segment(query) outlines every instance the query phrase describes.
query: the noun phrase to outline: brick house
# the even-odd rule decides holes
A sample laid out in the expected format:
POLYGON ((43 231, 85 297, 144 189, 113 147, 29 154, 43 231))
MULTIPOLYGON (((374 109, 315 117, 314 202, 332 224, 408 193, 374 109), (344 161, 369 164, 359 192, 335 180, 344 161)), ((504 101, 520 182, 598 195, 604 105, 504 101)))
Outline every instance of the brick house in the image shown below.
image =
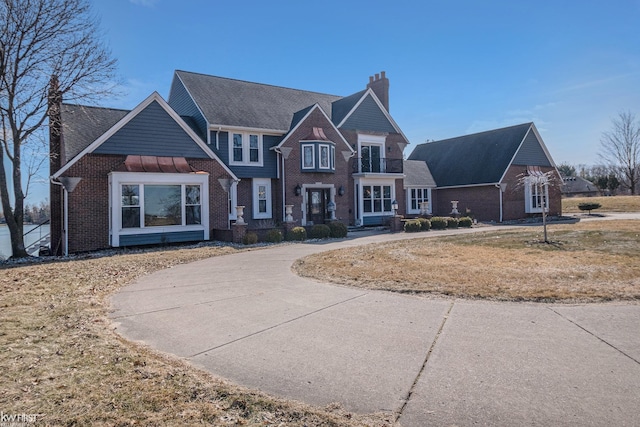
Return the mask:
POLYGON ((408 141, 389 113, 389 82, 384 72, 371 77, 365 89, 349 96, 343 97, 181 71, 176 70, 167 102, 156 92, 131 111, 63 104, 52 86, 50 117, 52 248, 54 253, 80 252, 110 247, 228 238, 232 225, 239 220, 237 206, 244 206, 243 220, 252 228, 276 225, 284 221, 304 226, 336 220, 349 225, 385 224, 391 217, 393 200, 401 207, 397 213, 404 213, 405 199, 402 153, 408 141))
MULTIPOLYGON (((433 214, 446 216, 452 212, 452 201, 458 201, 457 210, 464 215, 467 211, 478 220, 499 222, 524 218, 541 214, 543 206, 550 215, 561 215, 561 179, 554 162, 534 124, 526 123, 519 125, 418 145, 408 157, 409 161, 420 161, 425 163, 435 182, 435 188, 430 188, 431 196, 430 205, 433 214), (541 190, 531 184, 527 176, 553 171, 557 181, 541 190)), ((406 168, 407 180, 415 180, 414 174, 425 174, 406 168)))
MULTIPOLYGON (((240 180, 230 188, 231 204, 245 206, 245 218, 250 227, 263 220, 282 221, 286 218, 286 206, 291 205, 293 220, 302 226, 320 223, 334 219, 349 225, 372 225, 385 223, 393 216, 392 201, 404 204, 402 153, 408 141, 389 113, 389 81, 384 72, 371 77, 365 89, 346 97, 317 93, 176 70, 168 101, 177 113, 191 118, 199 135, 240 180)), ((235 220, 235 214, 231 211, 230 220, 235 220)))
POLYGON ((56 116, 51 118, 51 194, 52 214, 51 233, 52 251, 57 254, 94 250, 100 248, 201 240, 209 240, 211 229, 227 227, 227 196, 220 189, 220 180, 238 180, 235 176, 188 125, 158 94, 154 93, 131 111, 61 104, 51 110, 56 116))

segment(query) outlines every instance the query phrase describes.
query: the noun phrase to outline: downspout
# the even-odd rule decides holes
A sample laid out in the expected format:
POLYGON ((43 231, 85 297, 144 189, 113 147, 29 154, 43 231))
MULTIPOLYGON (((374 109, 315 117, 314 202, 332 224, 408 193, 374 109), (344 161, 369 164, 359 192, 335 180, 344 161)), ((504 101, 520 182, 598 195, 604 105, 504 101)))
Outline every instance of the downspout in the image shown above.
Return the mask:
POLYGON ((499 222, 502 223, 503 221, 503 195, 502 197, 503 192, 501 184, 495 184, 495 186, 499 191, 499 222))
POLYGON ((283 154, 279 147, 275 147, 274 149, 281 159, 281 168, 280 172, 281 178, 281 189, 282 195, 281 200, 282 204, 281 209, 282 220, 285 221, 285 203, 286 205, 285 196, 286 192, 285 177, 285 159, 283 154))
POLYGON ((57 185, 61 185, 64 190, 63 214, 64 218, 63 233, 64 231, 64 257, 68 256, 68 198, 69 193, 73 192, 76 187, 81 180, 81 178, 77 177, 62 177, 58 178, 58 181, 54 181, 53 175, 50 179, 50 182, 57 185))

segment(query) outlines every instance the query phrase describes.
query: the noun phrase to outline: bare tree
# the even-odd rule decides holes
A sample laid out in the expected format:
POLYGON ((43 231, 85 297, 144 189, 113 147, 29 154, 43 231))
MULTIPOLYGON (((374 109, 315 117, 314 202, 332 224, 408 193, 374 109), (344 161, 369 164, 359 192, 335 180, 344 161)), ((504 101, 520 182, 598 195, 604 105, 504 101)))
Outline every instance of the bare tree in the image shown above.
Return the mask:
POLYGON ((49 97, 53 95, 72 101, 92 99, 111 92, 116 85, 115 78, 116 62, 99 38, 98 22, 91 10, 88 0, 0 0, 0 166, 8 158, 13 185, 10 190, 4 168, 0 167, 0 197, 7 224, 10 231, 13 257, 26 257, 23 236, 24 202, 28 186, 23 190, 23 178, 25 174, 30 178, 46 159, 39 161, 31 156, 24 158, 25 152, 43 152, 31 147, 44 139, 40 137, 45 130, 48 113, 49 97), (48 91, 50 81, 55 84, 55 91, 48 91))
POLYGON ((630 189, 632 195, 635 195, 640 179, 640 123, 632 112, 621 112, 616 119, 612 119, 612 130, 603 133, 601 140, 601 151, 599 155, 606 163, 619 172, 622 184, 630 189))
POLYGON ((532 199, 532 204, 540 208, 541 212, 543 227, 544 243, 551 243, 548 238, 547 225, 547 217, 549 209, 549 188, 561 187, 563 182, 562 178, 556 170, 551 170, 543 173, 539 168, 533 167, 531 171, 518 175, 518 179, 512 191, 519 191, 526 190, 528 186, 532 199))

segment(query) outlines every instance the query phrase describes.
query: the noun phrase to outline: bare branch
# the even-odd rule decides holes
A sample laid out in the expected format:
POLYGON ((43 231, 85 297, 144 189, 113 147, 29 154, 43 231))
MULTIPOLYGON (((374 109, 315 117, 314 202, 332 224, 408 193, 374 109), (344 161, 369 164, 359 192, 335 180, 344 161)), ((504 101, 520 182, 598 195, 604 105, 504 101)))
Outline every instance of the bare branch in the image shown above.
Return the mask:
POLYGON ((33 145, 38 139, 38 133, 45 128, 49 106, 49 81, 55 75, 59 83, 58 92, 71 100, 92 100, 98 95, 111 93, 112 88, 106 83, 118 81, 115 77, 116 62, 100 39, 98 20, 92 13, 89 0, 0 0, 0 119, 2 123, 2 155, 10 160, 12 169, 14 208, 10 206, 6 178, 0 182, 3 212, 10 217, 7 221, 11 232, 14 256, 24 255, 22 236, 22 214, 24 198, 22 177, 27 175, 26 190, 39 169, 46 161, 47 157, 35 154, 42 152, 34 149, 25 150, 26 144, 33 145), (25 158, 26 172, 23 172, 22 162, 25 158))
POLYGON ((630 112, 621 112, 616 119, 612 119, 612 128, 602 134, 599 156, 601 160, 613 169, 619 172, 619 177, 625 187, 629 188, 632 194, 636 194, 640 180, 640 123, 636 118, 634 114, 630 112))

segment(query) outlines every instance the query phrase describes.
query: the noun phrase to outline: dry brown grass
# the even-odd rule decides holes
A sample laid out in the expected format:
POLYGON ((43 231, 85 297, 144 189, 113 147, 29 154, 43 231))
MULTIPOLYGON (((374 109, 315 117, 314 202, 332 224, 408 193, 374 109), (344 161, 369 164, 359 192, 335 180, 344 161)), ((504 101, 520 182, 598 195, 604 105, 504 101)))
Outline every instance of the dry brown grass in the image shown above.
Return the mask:
POLYGON ((162 355, 139 345, 127 342, 114 333, 107 317, 108 297, 125 284, 141 275, 178 264, 238 251, 231 247, 200 247, 187 249, 160 250, 37 264, 0 268, 0 367, 0 409, 5 414, 42 414, 37 425, 101 426, 148 425, 246 425, 319 426, 391 425, 384 415, 355 417, 335 407, 322 409, 271 397, 259 392, 241 388, 192 367, 179 359, 162 355))
POLYGON ((541 243, 541 227, 529 227, 513 231, 479 233, 471 235, 406 240, 332 251, 309 256, 296 262, 293 269, 300 275, 352 286, 401 292, 411 292, 467 298, 483 298, 499 300, 554 301, 640 300, 640 221, 597 221, 567 225, 554 225, 549 227, 552 245, 541 243))
POLYGON ((613 196, 611 197, 585 197, 563 198, 562 203, 562 212, 566 214, 569 213, 585 213, 579 209, 578 206, 581 203, 599 203, 603 206, 592 213, 605 212, 640 212, 640 196, 613 196))

